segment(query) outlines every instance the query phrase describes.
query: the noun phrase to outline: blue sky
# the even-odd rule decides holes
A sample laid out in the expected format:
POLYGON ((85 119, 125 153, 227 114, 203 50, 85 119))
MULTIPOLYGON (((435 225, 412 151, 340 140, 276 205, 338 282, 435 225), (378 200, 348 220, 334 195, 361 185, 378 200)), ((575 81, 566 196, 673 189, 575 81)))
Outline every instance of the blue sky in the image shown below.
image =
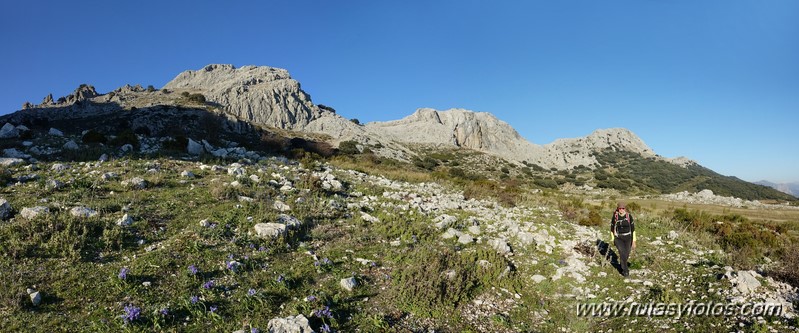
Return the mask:
POLYGON ((341 115, 366 122, 399 119, 421 107, 460 108, 490 112, 515 127, 526 139, 542 145, 559 138, 585 136, 597 128, 624 127, 632 130, 661 156, 686 156, 718 172, 748 180, 799 181, 799 135, 799 0, 750 1, 640 0, 631 1, 329 1, 101 1, 65 2, 31 0, 4 3, 0 12, 0 115, 15 111, 27 100, 38 104, 45 95, 65 96, 82 83, 90 83, 102 94, 128 83, 161 86, 185 69, 198 69, 210 63, 286 67, 315 101, 335 108, 341 115))

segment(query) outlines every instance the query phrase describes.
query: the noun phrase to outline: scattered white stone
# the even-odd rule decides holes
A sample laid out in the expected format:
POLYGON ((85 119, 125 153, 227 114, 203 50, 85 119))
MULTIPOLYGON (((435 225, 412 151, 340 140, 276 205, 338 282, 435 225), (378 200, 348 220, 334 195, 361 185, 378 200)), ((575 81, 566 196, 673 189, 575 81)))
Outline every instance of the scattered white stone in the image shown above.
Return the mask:
POLYGON ((127 214, 124 214, 120 219, 116 221, 116 224, 119 226, 129 226, 133 223, 133 219, 127 214))
POLYGON ((643 285, 647 287, 652 287, 654 284, 650 281, 645 281, 644 280, 643 285))
POLYGON ((340 282, 340 286, 344 289, 348 291, 352 291, 358 285, 357 280, 353 277, 348 277, 350 278, 341 279, 340 282))
POLYGON ((470 235, 465 233, 463 233, 459 236, 458 241, 461 244, 469 244, 473 242, 474 242, 474 238, 470 235))
POLYGON ((102 154, 98 159, 99 162, 107 162, 109 160, 109 156, 106 154, 102 154))
POLYGON ((500 254, 504 255, 506 254, 510 254, 513 252, 508 244, 504 239, 495 238, 488 241, 488 244, 500 254))
POLYGON ((134 147, 130 144, 125 144, 119 149, 124 153, 130 152, 134 150, 134 147))
POLYGON ((365 266, 369 266, 373 261, 367 259, 361 258, 357 258, 353 259, 357 262, 358 262, 365 266))
POLYGON ((278 237, 286 233, 287 226, 285 224, 277 223, 259 223, 254 226, 256 235, 263 238, 268 238, 273 239, 278 237))
POLYGON ((199 224, 200 226, 206 228, 211 226, 212 223, 213 222, 208 219, 204 219, 199 222, 199 224))
POLYGON ((37 206, 35 207, 29 208, 27 207, 23 208, 20 214, 22 217, 29 220, 34 219, 39 216, 49 214, 50 211, 48 207, 42 206, 37 206))
POLYGON ((70 210, 70 214, 74 217, 81 218, 90 218, 95 216, 99 214, 98 212, 89 208, 85 207, 75 207, 70 210))
POLYGON ((254 199, 250 197, 244 196, 239 196, 238 198, 239 202, 254 202, 254 199))
POLYGON ((679 235, 676 231, 673 230, 669 231, 669 232, 667 237, 672 240, 676 239, 679 235))
POLYGON ((52 179, 47 181, 46 186, 47 189, 52 189, 57 190, 62 188, 66 185, 64 183, 58 180, 52 179))
POLYGON ((531 278, 535 283, 539 283, 547 279, 543 276, 542 275, 536 274, 537 275, 533 275, 531 278))
POLYGON ((473 225, 468 228, 468 230, 469 232, 474 235, 479 235, 481 234, 481 230, 480 226, 474 225, 473 225))
POLYGON ((62 137, 64 136, 63 132, 59 130, 54 128, 50 128, 48 134, 54 136, 62 137))
POLYGON ((134 177, 134 178, 122 182, 122 185, 130 187, 134 189, 136 189, 140 190, 144 189, 148 186, 148 182, 142 178, 140 177, 134 177))
POLYGON ((456 222, 457 222, 457 217, 445 214, 442 214, 434 219, 434 224, 437 228, 442 229, 448 228, 449 227, 456 222))
POLYGON ((53 164, 51 168, 52 171, 61 172, 65 171, 70 169, 71 167, 67 164, 55 163, 57 164, 53 164))
POLYGON ((274 209, 275 209, 281 212, 286 212, 291 210, 291 207, 283 202, 278 200, 276 200, 273 205, 274 209))
POLYGON ((194 173, 188 170, 185 170, 180 173, 181 177, 192 179, 196 177, 195 176, 194 173))
POLYGON ((310 326, 308 320, 304 315, 300 314, 294 317, 290 316, 283 318, 274 318, 269 321, 267 327, 267 332, 274 333, 310 333, 314 332, 310 326))
POLYGON ((118 177, 118 175, 116 173, 112 172, 107 172, 103 174, 102 173, 101 178, 102 180, 107 181, 111 180, 119 178, 118 177))
POLYGON ((379 223, 380 221, 379 219, 365 212, 361 212, 361 217, 364 221, 372 223, 379 223))

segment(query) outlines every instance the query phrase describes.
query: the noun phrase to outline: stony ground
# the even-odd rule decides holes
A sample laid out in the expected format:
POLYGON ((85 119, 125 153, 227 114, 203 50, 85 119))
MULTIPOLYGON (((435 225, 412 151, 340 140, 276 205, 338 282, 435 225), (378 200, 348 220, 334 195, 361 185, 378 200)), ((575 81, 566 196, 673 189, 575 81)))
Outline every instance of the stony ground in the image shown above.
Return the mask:
POLYGON ((106 161, 22 163, 6 167, 7 185, 0 188, 5 218, 0 227, 0 282, 0 326, 11 331, 264 331, 269 327, 309 327, 316 331, 444 331, 503 332, 530 331, 797 331, 796 289, 757 273, 726 268, 724 253, 687 233, 675 222, 643 212, 638 214, 639 245, 632 257, 632 277, 623 280, 616 269, 606 227, 584 227, 566 219, 544 193, 533 196, 511 209, 491 200, 466 200, 461 192, 439 183, 408 183, 316 162, 305 165, 282 158, 263 158, 257 162, 166 158, 146 159, 113 156, 106 161), (628 317, 577 317, 578 303, 618 302, 770 302, 785 305, 781 316, 751 317, 740 316, 683 318, 650 316, 628 317))

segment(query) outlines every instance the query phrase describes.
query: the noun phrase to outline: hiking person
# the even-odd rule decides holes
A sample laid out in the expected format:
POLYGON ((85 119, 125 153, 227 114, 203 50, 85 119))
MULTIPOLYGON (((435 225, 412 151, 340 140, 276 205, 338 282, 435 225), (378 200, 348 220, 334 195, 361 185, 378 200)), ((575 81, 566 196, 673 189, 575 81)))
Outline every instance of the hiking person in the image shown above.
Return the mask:
POLYGON ((623 276, 629 277, 628 259, 631 251, 635 249, 636 244, 636 240, 634 220, 632 214, 627 211, 625 202, 619 202, 611 220, 611 234, 612 240, 618 250, 619 256, 619 260, 621 267, 623 276))

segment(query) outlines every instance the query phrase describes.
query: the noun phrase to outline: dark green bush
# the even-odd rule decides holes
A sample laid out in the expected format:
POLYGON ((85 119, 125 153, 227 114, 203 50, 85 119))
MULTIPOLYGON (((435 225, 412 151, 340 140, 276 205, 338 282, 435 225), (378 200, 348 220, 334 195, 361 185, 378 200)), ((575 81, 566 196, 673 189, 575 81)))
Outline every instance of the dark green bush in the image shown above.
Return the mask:
POLYGON ((128 129, 118 134, 114 139, 109 142, 115 146, 121 146, 127 144, 131 144, 135 148, 139 148, 139 141, 137 136, 132 130, 128 129))
POLYGON ((339 154, 348 155, 352 155, 359 154, 360 152, 357 147, 358 143, 354 141, 344 141, 339 144, 338 150, 339 154))
POLYGON ((82 142, 87 144, 92 143, 100 143, 104 144, 108 142, 108 140, 105 135, 93 129, 88 131, 82 136, 82 142))

